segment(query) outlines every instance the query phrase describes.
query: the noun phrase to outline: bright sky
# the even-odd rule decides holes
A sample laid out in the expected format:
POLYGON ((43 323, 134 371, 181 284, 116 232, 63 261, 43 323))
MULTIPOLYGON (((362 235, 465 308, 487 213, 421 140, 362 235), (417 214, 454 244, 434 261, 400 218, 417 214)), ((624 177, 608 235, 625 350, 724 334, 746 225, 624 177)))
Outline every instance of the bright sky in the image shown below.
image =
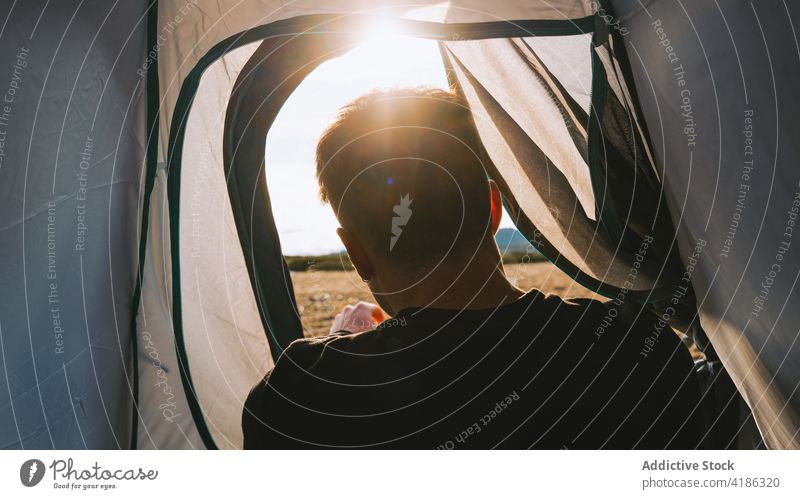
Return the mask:
MULTIPOLYGON (((318 188, 315 176, 315 149, 318 138, 343 105, 371 89, 424 85, 444 88, 448 86, 436 41, 397 36, 381 36, 367 41, 346 54, 321 65, 306 78, 287 101, 270 130, 266 142, 266 171, 273 212, 280 237, 283 253, 289 255, 310 255, 330 253, 344 250, 335 231, 338 224, 329 206, 322 204, 318 198, 318 188)), ((513 227, 506 213, 501 226, 513 227)))

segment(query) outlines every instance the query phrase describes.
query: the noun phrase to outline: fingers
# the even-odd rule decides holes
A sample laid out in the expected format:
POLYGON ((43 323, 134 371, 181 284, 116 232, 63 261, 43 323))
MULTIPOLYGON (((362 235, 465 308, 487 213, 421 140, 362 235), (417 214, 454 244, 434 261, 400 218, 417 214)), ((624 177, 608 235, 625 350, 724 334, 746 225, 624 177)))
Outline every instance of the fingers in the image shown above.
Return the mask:
POLYGON ((330 334, 343 330, 354 333, 366 331, 372 329, 379 323, 384 321, 387 317, 384 311, 378 306, 374 304, 363 302, 359 302, 354 305, 348 305, 343 308, 341 313, 335 317, 330 330, 330 334))
POLYGON ((332 323, 331 327, 329 331, 329 335, 337 332, 343 329, 343 314, 339 312, 335 317, 332 323))

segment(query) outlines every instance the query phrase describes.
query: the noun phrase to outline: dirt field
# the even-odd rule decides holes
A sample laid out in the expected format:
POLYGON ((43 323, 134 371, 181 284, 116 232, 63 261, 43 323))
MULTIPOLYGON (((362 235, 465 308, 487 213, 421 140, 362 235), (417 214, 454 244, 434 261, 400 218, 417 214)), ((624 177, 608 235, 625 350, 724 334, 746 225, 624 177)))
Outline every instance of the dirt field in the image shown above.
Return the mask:
MULTIPOLYGON (((374 302, 367 287, 354 271, 309 271, 305 272, 292 272, 292 278, 306 336, 326 335, 334 317, 345 305, 354 304, 360 301, 374 302)), ((548 262, 536 262, 532 263, 506 265, 506 272, 510 279, 523 289, 528 290, 535 287, 544 292, 558 294, 564 297, 599 297, 581 286, 548 262)))

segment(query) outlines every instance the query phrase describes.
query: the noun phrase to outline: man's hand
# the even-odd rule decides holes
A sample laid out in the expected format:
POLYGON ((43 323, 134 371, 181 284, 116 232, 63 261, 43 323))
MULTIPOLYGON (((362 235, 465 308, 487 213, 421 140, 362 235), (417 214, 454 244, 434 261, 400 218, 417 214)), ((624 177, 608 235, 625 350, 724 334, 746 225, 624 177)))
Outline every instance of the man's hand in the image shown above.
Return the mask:
POLYGON ((329 335, 344 330, 352 333, 356 333, 370 330, 388 318, 385 312, 377 305, 364 302, 359 302, 355 306, 351 305, 345 306, 340 314, 336 316, 330 329, 329 335))

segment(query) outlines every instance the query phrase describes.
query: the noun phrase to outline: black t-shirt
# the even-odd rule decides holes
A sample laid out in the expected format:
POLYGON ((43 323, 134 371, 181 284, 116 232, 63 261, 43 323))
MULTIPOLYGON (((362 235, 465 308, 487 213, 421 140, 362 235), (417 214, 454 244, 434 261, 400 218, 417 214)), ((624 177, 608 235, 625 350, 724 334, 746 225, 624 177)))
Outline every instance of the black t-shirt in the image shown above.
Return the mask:
POLYGON ((369 332, 296 340, 286 349, 271 372, 250 392, 243 414, 244 448, 364 447, 403 448, 694 448, 700 446, 704 433, 699 387, 689 352, 670 328, 641 308, 632 309, 585 299, 567 301, 534 290, 512 304, 486 310, 406 309, 369 332))

